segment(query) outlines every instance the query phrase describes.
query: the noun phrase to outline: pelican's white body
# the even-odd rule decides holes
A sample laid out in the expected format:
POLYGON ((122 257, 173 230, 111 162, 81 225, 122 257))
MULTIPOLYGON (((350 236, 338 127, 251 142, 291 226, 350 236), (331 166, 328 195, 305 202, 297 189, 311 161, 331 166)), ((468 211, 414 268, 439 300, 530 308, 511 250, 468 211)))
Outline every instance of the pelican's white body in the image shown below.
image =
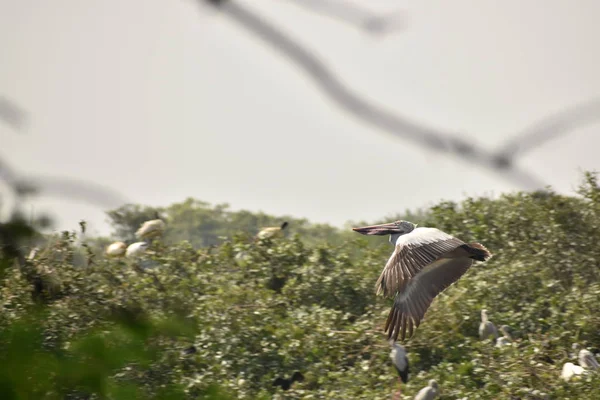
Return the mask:
POLYGON ((105 253, 106 255, 111 257, 115 257, 124 255, 127 249, 127 245, 123 242, 115 242, 106 247, 105 253))
POLYGON ((136 236, 142 239, 151 238, 149 237, 159 236, 165 230, 166 224, 160 219, 153 219, 155 220, 150 220, 143 223, 141 227, 136 231, 136 236))
POLYGON ((126 257, 129 258, 139 257, 140 256, 145 252, 149 245, 145 242, 137 242, 128 246, 126 252, 126 257))
POLYGON ((452 236, 435 228, 422 227, 418 227, 408 233, 404 234, 391 234, 389 239, 391 243, 397 246, 400 245, 406 245, 419 246, 440 241, 452 239, 452 236))
POLYGON ((579 376, 585 373, 585 372, 584 368, 578 365, 576 365, 570 362, 568 362, 563 365, 561 376, 562 380, 568 381, 575 376, 579 376))
POLYGON ((414 400, 433 400, 438 394, 438 390, 437 383, 434 382, 436 381, 431 380, 428 386, 425 387, 420 390, 415 397, 414 400))
POLYGON ((600 368, 600 366, 598 362, 594 356, 590 351, 586 349, 581 349, 583 350, 580 350, 578 358, 580 366, 586 368, 595 370, 599 368, 600 368))

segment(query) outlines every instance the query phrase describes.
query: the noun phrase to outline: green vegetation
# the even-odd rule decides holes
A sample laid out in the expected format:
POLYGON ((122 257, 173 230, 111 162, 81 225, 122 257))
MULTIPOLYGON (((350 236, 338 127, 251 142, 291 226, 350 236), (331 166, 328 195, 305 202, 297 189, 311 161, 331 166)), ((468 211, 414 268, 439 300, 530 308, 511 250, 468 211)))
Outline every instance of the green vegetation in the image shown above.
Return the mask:
MULTIPOLYGON (((143 398, 264 399, 276 398, 337 399, 389 399, 397 388, 396 374, 388 357, 389 348, 382 330, 392 300, 374 296, 374 284, 393 248, 383 238, 367 237, 291 218, 239 212, 190 199, 160 210, 133 205, 109 212, 117 238, 130 239, 140 223, 159 211, 166 217, 168 229, 163 240, 154 241, 144 263, 154 263, 154 268, 141 268, 138 262, 105 259, 101 250, 107 239, 88 239, 74 232, 42 238, 26 226, 16 213, 13 222, 2 226, 0 273, 0 399, 139 399, 143 398), (291 222, 285 239, 256 241, 252 238, 262 225, 279 225, 283 219, 291 222), (285 392, 271 385, 276 376, 287 377, 300 370, 306 378, 285 392), (32 259, 21 258, 18 250, 35 242, 44 244, 32 259), (181 353, 193 344, 197 352, 191 354, 181 353)), ((547 191, 508 194, 496 199, 468 199, 459 204, 445 202, 410 218, 424 225, 437 227, 464 240, 482 242, 496 255, 489 262, 477 264, 456 284, 437 298, 407 346, 412 374, 401 392, 408 400, 432 378, 439 382, 443 399, 543 399, 597 399, 600 392, 600 374, 591 374, 567 384, 559 379, 563 362, 577 362, 571 354, 573 342, 598 353, 600 344, 600 190, 594 174, 587 174, 576 198, 547 191), (513 328, 514 346, 499 348, 478 339, 480 309, 487 308, 493 323, 513 328)))

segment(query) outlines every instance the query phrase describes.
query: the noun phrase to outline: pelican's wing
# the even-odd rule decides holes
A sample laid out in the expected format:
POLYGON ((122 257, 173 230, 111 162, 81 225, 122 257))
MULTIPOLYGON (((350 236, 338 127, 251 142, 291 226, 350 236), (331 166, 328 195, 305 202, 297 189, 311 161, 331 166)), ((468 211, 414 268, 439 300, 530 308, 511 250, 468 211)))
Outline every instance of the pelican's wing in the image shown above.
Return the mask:
POLYGON ((396 340, 401 333, 401 340, 411 337, 414 328, 418 327, 425 314, 434 298, 445 289, 460 278, 473 264, 474 260, 467 257, 441 259, 429 265, 407 282, 402 293, 397 294, 385 325, 385 333, 389 328, 388 337, 396 340))
POLYGON ((418 228, 409 234, 401 236, 392 255, 386 264, 376 284, 376 294, 382 293, 386 297, 395 295, 411 279, 421 271, 425 267, 460 246, 466 243, 435 228, 418 228))

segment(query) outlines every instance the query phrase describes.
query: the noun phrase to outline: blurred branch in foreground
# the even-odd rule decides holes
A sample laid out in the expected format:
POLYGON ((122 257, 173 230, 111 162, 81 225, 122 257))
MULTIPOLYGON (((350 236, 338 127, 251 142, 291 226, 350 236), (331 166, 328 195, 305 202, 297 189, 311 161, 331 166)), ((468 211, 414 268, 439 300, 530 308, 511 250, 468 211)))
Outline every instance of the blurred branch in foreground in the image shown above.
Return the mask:
POLYGON ((386 34, 399 29, 400 25, 400 12, 396 12, 377 14, 361 6, 347 1, 335 0, 290 0, 291 2, 312 12, 344 22, 355 26, 372 34, 381 35, 386 34))
POLYGON ((27 120, 27 115, 25 111, 13 102, 4 97, 0 96, 0 119, 16 130, 23 130, 26 124, 27 120))
POLYGON ((286 34, 249 10, 233 1, 203 0, 217 7, 226 15, 298 65, 331 100, 355 117, 386 132, 403 139, 409 140, 423 147, 456 155, 462 160, 484 167, 527 189, 538 189, 546 184, 529 172, 515 166, 512 158, 506 158, 499 154, 479 147, 471 140, 463 138, 451 132, 444 132, 412 121, 368 101, 361 95, 354 92, 331 71, 328 66, 310 51, 286 34))

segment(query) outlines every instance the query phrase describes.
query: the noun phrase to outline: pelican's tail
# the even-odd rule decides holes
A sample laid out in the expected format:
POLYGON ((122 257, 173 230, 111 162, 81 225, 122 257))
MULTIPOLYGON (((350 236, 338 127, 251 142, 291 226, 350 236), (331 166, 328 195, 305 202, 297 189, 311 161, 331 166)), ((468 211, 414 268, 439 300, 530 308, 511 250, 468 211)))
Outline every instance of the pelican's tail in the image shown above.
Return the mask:
POLYGON ((471 258, 480 261, 487 261, 492 257, 492 253, 484 246, 479 243, 473 242, 463 246, 463 248, 471 254, 471 258))

